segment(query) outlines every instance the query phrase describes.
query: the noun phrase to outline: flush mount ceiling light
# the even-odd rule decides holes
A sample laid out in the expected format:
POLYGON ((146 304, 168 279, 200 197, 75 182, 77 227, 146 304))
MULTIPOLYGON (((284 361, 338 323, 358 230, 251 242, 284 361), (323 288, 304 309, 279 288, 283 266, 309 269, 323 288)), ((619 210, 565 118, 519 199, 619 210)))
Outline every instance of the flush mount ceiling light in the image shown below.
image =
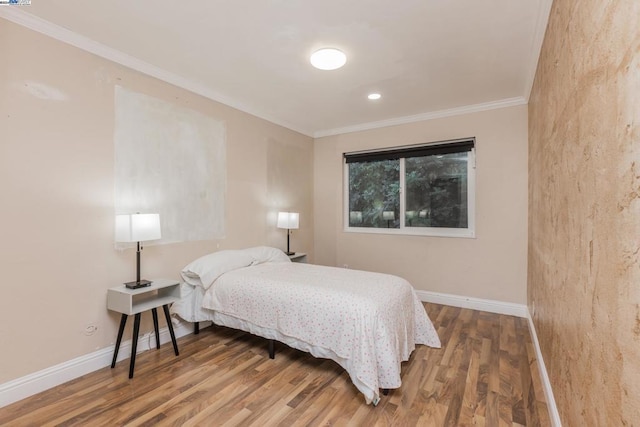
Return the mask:
POLYGON ((372 93, 368 95, 368 99, 371 100, 377 100, 381 98, 381 94, 377 93, 372 93))
POLYGON ((346 55, 341 51, 337 49, 333 48, 324 48, 319 50, 318 50, 311 55, 310 60, 311 64, 316 68, 323 70, 334 70, 339 68, 343 66, 346 62, 346 55))

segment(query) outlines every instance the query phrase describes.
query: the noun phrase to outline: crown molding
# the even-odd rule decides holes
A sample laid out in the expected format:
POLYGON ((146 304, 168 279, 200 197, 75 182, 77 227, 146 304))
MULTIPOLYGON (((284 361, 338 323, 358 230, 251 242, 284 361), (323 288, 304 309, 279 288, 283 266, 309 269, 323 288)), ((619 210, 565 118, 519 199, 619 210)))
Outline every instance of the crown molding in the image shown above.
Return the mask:
POLYGON ((312 137, 313 132, 307 129, 303 129, 290 123, 283 121, 212 90, 200 84, 153 65, 76 33, 65 28, 28 13, 18 7, 1 7, 0 12, 0 17, 22 26, 83 50, 142 73, 158 79, 225 105, 307 136, 312 137))
POLYGON ((459 107, 414 115, 395 118, 372 122, 315 132, 312 137, 317 138, 374 129, 423 121, 478 112, 528 104, 524 97, 516 97, 495 101, 459 107))
POLYGON ((539 4, 537 17, 535 27, 535 32, 530 51, 529 70, 526 82, 525 81, 524 96, 527 103, 528 103, 535 79, 539 60, 546 31, 552 6, 553 0, 541 0, 539 4))
POLYGON ((0 7, 0 17, 22 26, 129 68, 135 70, 225 105, 307 136, 317 138, 435 119, 527 104, 535 77, 539 57, 553 0, 542 0, 539 7, 534 40, 532 46, 529 73, 525 86, 524 96, 418 114, 324 130, 314 131, 305 129, 256 109, 215 91, 203 85, 180 76, 107 46, 26 12, 21 7, 0 7))

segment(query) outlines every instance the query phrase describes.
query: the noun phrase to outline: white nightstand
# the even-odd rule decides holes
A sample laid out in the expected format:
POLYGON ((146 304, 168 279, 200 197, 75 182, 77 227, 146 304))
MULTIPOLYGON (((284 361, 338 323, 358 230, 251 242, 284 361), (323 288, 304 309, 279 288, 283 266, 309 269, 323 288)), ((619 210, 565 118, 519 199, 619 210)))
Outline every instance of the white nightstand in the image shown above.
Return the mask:
POLYGON ((289 257, 292 262, 307 263, 307 254, 305 253, 296 253, 292 255, 288 255, 289 257))
POLYGON ((160 349, 157 308, 163 306, 165 316, 172 341, 175 355, 179 356, 179 353, 169 312, 169 305, 180 298, 180 289, 178 280, 158 279, 152 281, 150 286, 134 289, 127 288, 124 284, 108 289, 107 300, 107 308, 122 314, 111 368, 114 368, 127 318, 130 315, 135 315, 133 328, 132 345, 129 374, 129 378, 133 378, 141 313, 148 310, 152 311, 157 349, 160 349))

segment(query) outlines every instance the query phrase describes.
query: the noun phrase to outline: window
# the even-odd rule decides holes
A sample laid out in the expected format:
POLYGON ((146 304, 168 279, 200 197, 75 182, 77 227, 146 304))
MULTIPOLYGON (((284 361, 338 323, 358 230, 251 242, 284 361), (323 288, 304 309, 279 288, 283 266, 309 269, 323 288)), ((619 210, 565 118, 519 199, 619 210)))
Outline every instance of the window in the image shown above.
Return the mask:
POLYGON ((443 236, 474 237, 475 163, 475 138, 366 152, 345 153, 345 204, 345 231, 377 233, 413 234, 443 236))

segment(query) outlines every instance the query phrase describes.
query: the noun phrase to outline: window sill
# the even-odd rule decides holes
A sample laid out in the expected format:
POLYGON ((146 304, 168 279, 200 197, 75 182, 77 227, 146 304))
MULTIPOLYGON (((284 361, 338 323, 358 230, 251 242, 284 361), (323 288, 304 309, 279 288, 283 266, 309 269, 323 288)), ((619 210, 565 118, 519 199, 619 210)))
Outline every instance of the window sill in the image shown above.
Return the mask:
POLYGON ((369 228, 347 227, 342 230, 346 233, 377 234, 411 236, 436 237, 459 238, 470 238, 475 239, 475 231, 468 229, 457 229, 445 228, 439 229, 431 228, 427 229, 407 228, 400 229, 396 228, 369 228))

